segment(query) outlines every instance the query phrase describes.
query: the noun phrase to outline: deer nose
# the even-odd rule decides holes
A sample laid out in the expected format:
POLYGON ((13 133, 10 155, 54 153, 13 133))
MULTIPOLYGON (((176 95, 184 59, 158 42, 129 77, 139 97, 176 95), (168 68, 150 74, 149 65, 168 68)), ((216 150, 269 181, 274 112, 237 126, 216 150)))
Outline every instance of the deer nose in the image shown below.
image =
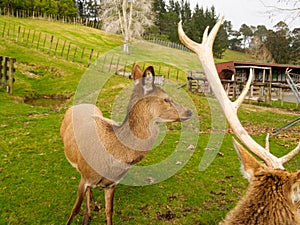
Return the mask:
POLYGON ((186 115, 187 117, 191 117, 193 114, 191 110, 187 110, 186 115))

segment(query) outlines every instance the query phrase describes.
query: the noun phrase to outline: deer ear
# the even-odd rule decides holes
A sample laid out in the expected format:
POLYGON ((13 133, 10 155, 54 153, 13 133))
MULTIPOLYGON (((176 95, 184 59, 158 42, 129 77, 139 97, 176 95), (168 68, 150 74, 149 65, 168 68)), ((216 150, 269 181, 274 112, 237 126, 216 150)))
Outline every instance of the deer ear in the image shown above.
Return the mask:
POLYGON ((154 81, 155 77, 154 68, 151 66, 149 66, 144 72, 143 77, 143 81, 144 93, 146 94, 150 92, 154 89, 154 81))
POLYGON ((142 78, 143 76, 143 72, 140 67, 139 65, 134 63, 132 71, 132 76, 134 80, 135 81, 142 78))
POLYGON ((248 151, 233 138, 233 143, 236 150, 239 156, 241 164, 241 171, 244 177, 250 182, 256 171, 261 168, 264 168, 264 166, 255 159, 248 151))

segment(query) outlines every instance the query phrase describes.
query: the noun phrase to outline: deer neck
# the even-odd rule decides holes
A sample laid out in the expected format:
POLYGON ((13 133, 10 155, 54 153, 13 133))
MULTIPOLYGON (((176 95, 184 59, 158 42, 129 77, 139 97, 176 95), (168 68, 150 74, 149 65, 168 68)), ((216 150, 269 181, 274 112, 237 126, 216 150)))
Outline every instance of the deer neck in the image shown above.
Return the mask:
POLYGON ((131 109, 122 125, 116 129, 116 134, 120 141, 126 146, 134 150, 144 152, 150 150, 153 144, 157 137, 159 130, 157 123, 153 117, 150 112, 151 111, 147 106, 146 108, 142 101, 141 103, 136 103, 131 109))

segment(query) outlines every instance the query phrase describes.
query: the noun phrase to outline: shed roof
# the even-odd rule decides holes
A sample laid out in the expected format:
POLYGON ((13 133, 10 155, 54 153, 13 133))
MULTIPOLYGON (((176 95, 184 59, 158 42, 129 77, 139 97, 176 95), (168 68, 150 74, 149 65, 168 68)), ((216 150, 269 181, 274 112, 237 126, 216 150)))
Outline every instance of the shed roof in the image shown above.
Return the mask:
POLYGON ((226 62, 218 63, 215 64, 218 72, 220 72, 224 69, 234 69, 235 66, 251 66, 266 67, 270 67, 280 69, 284 69, 284 70, 288 68, 293 69, 295 69, 300 72, 300 65, 293 65, 268 63, 259 63, 253 62, 235 61, 230 61, 226 62))

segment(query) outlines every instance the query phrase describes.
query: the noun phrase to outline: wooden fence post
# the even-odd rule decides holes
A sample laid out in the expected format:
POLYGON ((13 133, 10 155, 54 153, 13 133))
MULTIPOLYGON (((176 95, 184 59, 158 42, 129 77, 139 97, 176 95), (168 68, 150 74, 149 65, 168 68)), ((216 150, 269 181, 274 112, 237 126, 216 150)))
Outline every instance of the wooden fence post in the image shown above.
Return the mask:
POLYGON ((12 36, 11 40, 14 40, 14 35, 15 29, 15 25, 14 23, 12 32, 12 36))
POLYGON ((16 38, 16 42, 18 42, 20 34, 21 28, 22 27, 18 26, 18 32, 16 38))
POLYGON ((2 81, 3 75, 2 71, 3 65, 2 67, 3 56, 0 56, 0 87, 2 85, 2 81))
POLYGON ((74 63, 76 55, 77 51, 77 46, 78 48, 77 44, 74 51, 73 59, 72 60, 74 63))
POLYGON ((59 38, 58 38, 56 43, 54 55, 56 55, 57 50, 59 42, 59 38))
POLYGON ((27 29, 24 27, 22 35, 22 42, 24 42, 25 30, 27 29))
POLYGON ((68 46, 67 54, 66 59, 68 60, 69 59, 69 55, 71 46, 71 41, 68 46))
POLYGON ((119 55, 117 62, 115 74, 116 73, 117 75, 118 71, 120 59, 120 56, 119 55))
POLYGON ((52 34, 50 41, 49 49, 48 50, 48 54, 50 54, 53 42, 53 36, 52 34))
POLYGON ((41 31, 39 34, 37 46, 37 50, 39 47, 39 46, 41 35, 41 31))
POLYGON ((66 40, 64 40, 64 42, 61 53, 61 56, 63 56, 64 48, 65 48, 66 40))
POLYGON ((46 43, 47 38, 47 34, 46 33, 44 38, 43 45, 43 51, 44 51, 46 43))
POLYGON ((83 62, 83 58, 85 49, 85 47, 83 47, 80 60, 81 64, 83 62))
POLYGON ((7 37, 9 37, 10 33, 10 24, 8 24, 7 37))
POLYGON ((4 56, 3 71, 3 76, 4 80, 3 81, 3 87, 6 87, 7 85, 7 69, 8 67, 7 66, 8 58, 4 56))
POLYGON ((111 59, 108 71, 108 73, 110 73, 112 65, 114 58, 114 54, 111 59))
POLYGON ((4 37, 6 27, 6 23, 5 21, 2 33, 2 37, 4 37))
POLYGON ((88 62, 88 66, 90 66, 91 60, 92 60, 93 52, 94 49, 91 49, 91 51, 88 62))
POLYGON ((32 36, 31 46, 34 46, 34 42, 35 36, 36 31, 34 29, 33 38, 32 36))
POLYGON ((14 77, 15 67, 14 69, 14 64, 16 61, 16 59, 14 58, 9 58, 9 87, 8 85, 9 89, 8 92, 11 94, 13 94, 13 89, 14 77))
MULTIPOLYGON (((124 67, 123 76, 125 76, 126 70, 127 61, 125 61, 124 67)), ((144 65, 145 65, 145 64, 144 63, 144 65)))
POLYGON ((26 45, 28 45, 28 44, 30 33, 31 30, 30 29, 27 36, 26 45))

